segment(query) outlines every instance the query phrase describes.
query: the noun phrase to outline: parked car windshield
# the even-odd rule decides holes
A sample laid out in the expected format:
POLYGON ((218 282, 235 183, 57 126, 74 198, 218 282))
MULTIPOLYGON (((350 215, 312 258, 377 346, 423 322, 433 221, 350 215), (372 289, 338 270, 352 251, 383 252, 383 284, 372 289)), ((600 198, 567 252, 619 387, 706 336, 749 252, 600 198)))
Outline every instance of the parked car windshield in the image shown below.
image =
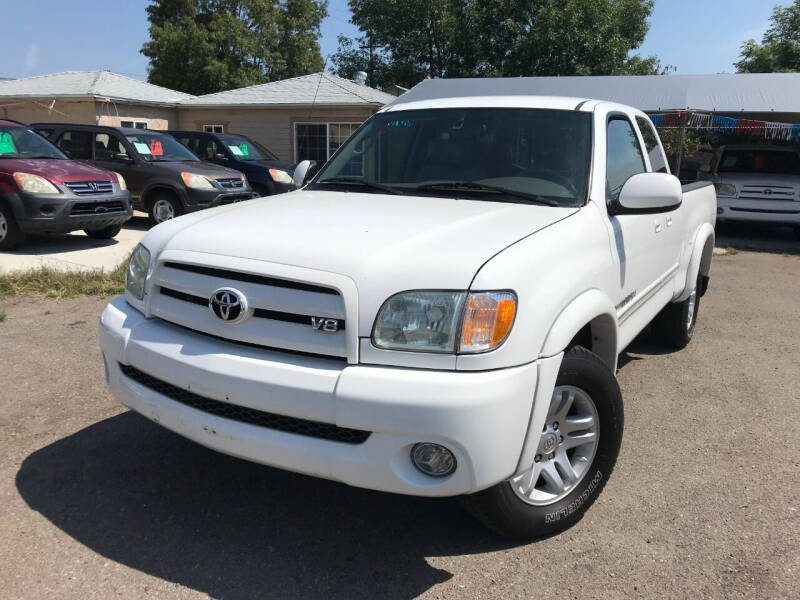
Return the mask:
POLYGON ((737 149, 724 151, 718 167, 718 173, 759 173, 800 175, 800 155, 793 151, 751 149, 753 150, 737 149))
POLYGON ((37 158, 60 159, 69 159, 66 155, 53 144, 41 135, 30 129, 23 127, 16 127, 0 126, 0 158, 37 158))
POLYGON ((194 154, 172 137, 168 135, 148 132, 144 133, 126 136, 138 155, 144 160, 152 162, 181 161, 200 161, 194 154))
POLYGON ((217 134, 220 140, 237 159, 245 161, 272 160, 278 160, 278 158, 268 149, 259 143, 243 136, 231 134, 217 134))
POLYGON ((586 202, 591 150, 591 118, 589 113, 559 110, 514 108, 455 108, 387 112, 375 115, 358 130, 325 165, 311 183, 311 189, 342 190, 454 197, 513 202, 525 202, 564 206, 579 206, 586 202))

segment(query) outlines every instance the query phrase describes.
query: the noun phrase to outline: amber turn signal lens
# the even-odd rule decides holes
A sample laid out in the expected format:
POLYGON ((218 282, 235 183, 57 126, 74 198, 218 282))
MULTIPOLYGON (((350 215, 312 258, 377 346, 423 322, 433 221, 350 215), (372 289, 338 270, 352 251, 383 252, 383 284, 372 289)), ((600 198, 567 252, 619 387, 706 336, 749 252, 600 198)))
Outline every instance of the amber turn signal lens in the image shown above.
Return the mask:
POLYGON ((483 292, 470 294, 466 303, 461 334, 460 353, 472 353, 489 351, 499 346, 506 338, 513 324, 516 311, 516 295, 512 292, 483 292))

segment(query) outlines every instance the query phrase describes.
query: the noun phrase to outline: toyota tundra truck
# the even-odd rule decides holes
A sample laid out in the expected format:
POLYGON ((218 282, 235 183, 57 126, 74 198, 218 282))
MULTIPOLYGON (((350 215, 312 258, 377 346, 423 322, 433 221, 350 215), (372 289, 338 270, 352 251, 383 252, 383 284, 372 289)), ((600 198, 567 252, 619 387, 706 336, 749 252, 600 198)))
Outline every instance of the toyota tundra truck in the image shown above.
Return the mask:
POLYGON ((650 322, 662 343, 681 349, 693 338, 701 297, 708 288, 714 238, 716 195, 710 181, 683 186, 669 171, 660 140, 645 114, 627 106, 588 99, 533 96, 472 96, 467 93, 428 99, 400 98, 365 122, 308 182, 308 163, 294 169, 300 190, 184 216, 154 227, 129 259, 125 296, 112 300, 101 316, 100 337, 109 388, 122 403, 162 426, 210 448, 251 461, 374 490, 421 496, 458 496, 476 517, 502 536, 529 538, 554 534, 574 524, 594 502, 611 475, 623 436, 623 402, 615 375, 618 355, 650 322))

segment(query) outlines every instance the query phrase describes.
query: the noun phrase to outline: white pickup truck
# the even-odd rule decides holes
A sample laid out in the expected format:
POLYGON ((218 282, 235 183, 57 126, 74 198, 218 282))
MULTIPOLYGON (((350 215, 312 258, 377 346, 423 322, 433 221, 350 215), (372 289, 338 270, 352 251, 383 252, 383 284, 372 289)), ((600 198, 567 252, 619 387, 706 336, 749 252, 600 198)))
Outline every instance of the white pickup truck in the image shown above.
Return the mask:
POLYGON ((714 189, 709 182, 683 187, 669 172, 658 137, 644 114, 626 106, 591 100, 520 95, 472 97, 468 95, 421 101, 399 99, 369 119, 300 191, 212 209, 165 222, 147 233, 130 260, 125 296, 113 300, 102 313, 100 335, 108 385, 122 403, 168 429, 218 451, 268 465, 376 490, 423 496, 460 496, 477 517, 500 534, 521 538, 552 534, 574 524, 598 496, 615 464, 623 433, 623 404, 615 373, 618 355, 651 320, 662 341, 679 349, 690 341, 710 273, 716 208, 714 189))

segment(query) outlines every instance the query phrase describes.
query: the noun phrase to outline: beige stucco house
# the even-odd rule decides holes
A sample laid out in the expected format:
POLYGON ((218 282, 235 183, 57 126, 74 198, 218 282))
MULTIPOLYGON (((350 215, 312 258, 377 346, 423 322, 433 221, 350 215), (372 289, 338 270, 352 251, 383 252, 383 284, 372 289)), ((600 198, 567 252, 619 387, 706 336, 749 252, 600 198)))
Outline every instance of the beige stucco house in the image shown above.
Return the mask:
POLYGON ((25 122, 62 122, 160 129, 201 130, 243 133, 266 145, 281 158, 288 161, 307 159, 324 160, 366 119, 381 107, 394 99, 392 95, 328 74, 320 73, 202 96, 193 96, 106 71, 72 71, 0 82, 0 117, 25 122))

